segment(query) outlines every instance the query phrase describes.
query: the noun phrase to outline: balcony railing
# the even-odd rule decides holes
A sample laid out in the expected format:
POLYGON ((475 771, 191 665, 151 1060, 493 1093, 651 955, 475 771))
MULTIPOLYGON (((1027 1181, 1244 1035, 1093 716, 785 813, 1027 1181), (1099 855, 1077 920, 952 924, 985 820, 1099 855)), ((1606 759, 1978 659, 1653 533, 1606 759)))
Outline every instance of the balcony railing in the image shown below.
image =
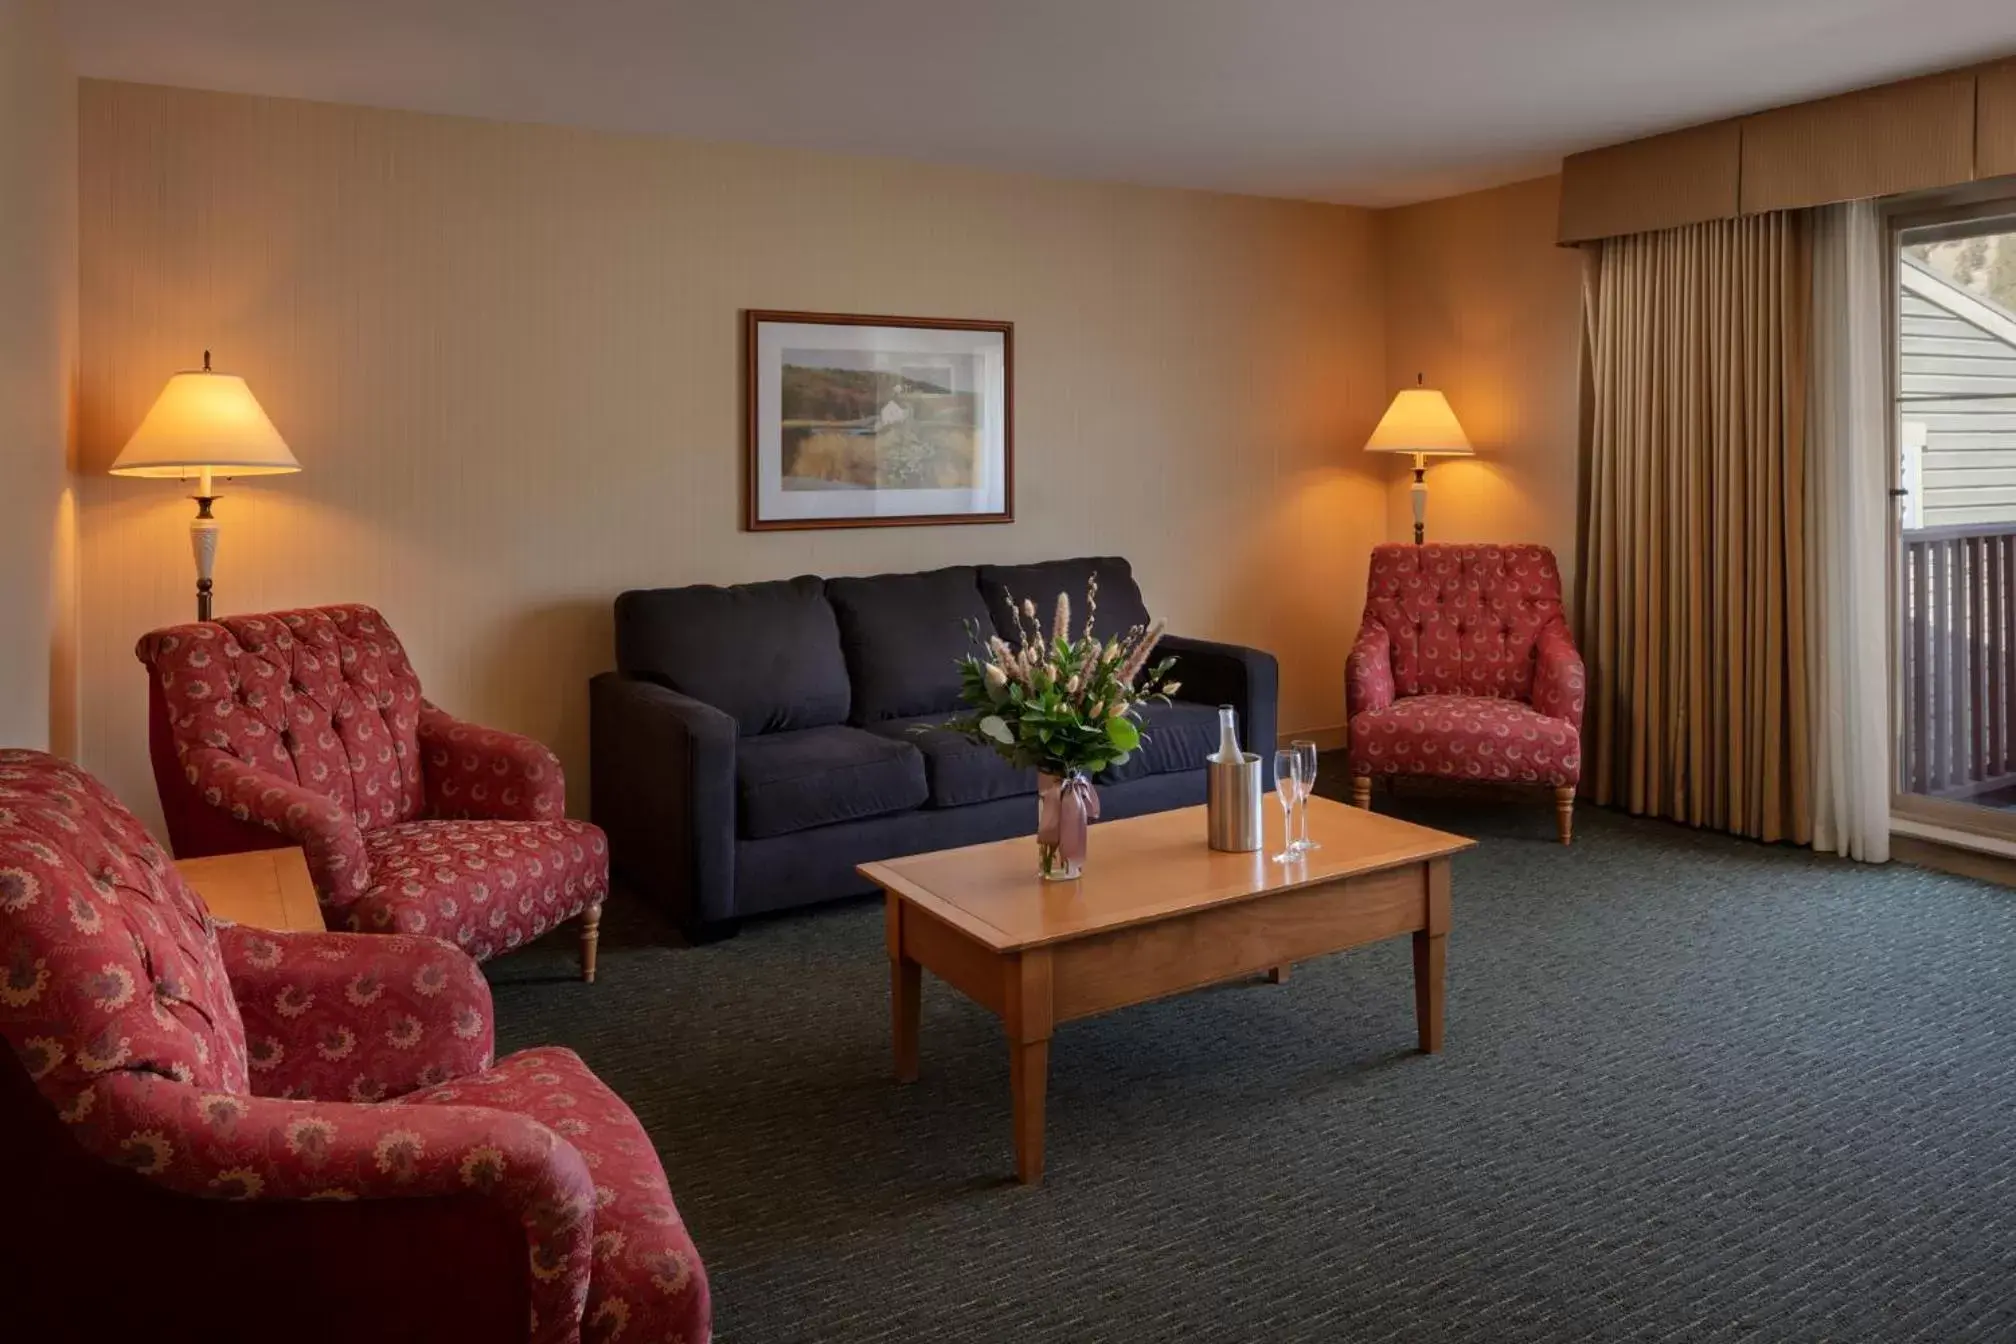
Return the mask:
POLYGON ((1931 527, 1903 532, 1901 672, 1903 725, 1898 781, 1903 792, 1940 797, 1967 797, 2016 784, 2016 521, 1931 527))

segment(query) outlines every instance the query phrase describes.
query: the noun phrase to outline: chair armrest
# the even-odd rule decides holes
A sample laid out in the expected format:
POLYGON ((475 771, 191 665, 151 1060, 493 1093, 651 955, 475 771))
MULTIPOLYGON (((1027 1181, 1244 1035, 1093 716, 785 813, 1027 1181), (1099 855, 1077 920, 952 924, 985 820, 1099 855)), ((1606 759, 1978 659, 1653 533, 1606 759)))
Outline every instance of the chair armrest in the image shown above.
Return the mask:
POLYGON ((254 767, 214 746, 195 746, 182 751, 185 776, 204 801, 239 820, 263 826, 302 847, 322 906, 340 912, 369 887, 369 864, 361 829, 352 815, 335 799, 254 767))
POLYGON ((734 918, 734 852, 736 829, 736 720, 725 712, 651 681, 610 671, 591 680, 591 818, 608 835, 612 866, 661 904, 689 933, 734 918))
POLYGON ((1273 654, 1249 647, 1178 636, 1164 636, 1157 652, 1176 657, 1170 678, 1179 684, 1173 699, 1210 705, 1231 704, 1237 710, 1243 749, 1261 755, 1264 773, 1270 771, 1278 730, 1278 663, 1273 654))
POLYGON ((1566 722, 1580 731, 1585 706, 1586 680, 1584 663, 1563 621, 1557 620, 1544 627, 1536 642, 1536 659, 1532 704, 1537 712, 1566 722))
POLYGON ((373 1102, 484 1070, 493 1061, 494 1035, 491 990, 472 959, 449 944, 432 938, 371 934, 275 932, 227 924, 218 928, 220 949, 245 1028, 253 1088, 259 1095, 332 1101, 373 1102))
POLYGON ((1347 716, 1354 719, 1362 712, 1384 708, 1392 704, 1396 694, 1391 657, 1391 637, 1386 628, 1374 621, 1362 626, 1347 660, 1346 676, 1347 716))
POLYGON ((576 1340, 590 1273, 596 1195, 590 1173, 580 1153, 545 1126, 519 1115, 471 1106, 359 1105, 209 1093, 156 1075, 122 1070, 97 1079, 68 1116, 71 1132, 85 1150, 178 1194, 255 1203, 470 1197, 507 1212, 524 1229, 534 1316, 531 1339, 542 1344, 576 1340))
POLYGON ((425 808, 430 819, 556 820, 565 815, 565 778, 556 754, 532 738, 467 723, 423 700, 418 725, 425 808))

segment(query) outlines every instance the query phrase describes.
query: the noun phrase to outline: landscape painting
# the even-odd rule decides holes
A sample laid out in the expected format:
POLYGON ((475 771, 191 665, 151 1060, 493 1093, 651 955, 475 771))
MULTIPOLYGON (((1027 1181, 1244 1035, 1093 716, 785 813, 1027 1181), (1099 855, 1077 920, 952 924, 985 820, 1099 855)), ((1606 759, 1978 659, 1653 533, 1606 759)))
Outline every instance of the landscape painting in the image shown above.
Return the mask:
POLYGON ((1012 517, 1012 328, 1006 323, 816 314, 750 312, 746 324, 748 394, 747 525, 752 529, 1007 521, 1012 517))

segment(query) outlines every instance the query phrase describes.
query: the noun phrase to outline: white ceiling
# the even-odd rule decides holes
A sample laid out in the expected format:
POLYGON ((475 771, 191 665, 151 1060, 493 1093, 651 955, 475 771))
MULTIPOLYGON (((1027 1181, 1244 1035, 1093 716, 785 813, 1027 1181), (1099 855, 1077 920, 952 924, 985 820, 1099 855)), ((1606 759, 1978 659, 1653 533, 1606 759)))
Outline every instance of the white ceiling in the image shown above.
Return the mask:
POLYGON ((1422 199, 1548 172, 1565 152, 1694 122, 2016 51, 2016 5, 2004 0, 155 0, 60 0, 78 71, 93 76, 449 113, 876 154, 1069 176, 1377 205, 1422 199))

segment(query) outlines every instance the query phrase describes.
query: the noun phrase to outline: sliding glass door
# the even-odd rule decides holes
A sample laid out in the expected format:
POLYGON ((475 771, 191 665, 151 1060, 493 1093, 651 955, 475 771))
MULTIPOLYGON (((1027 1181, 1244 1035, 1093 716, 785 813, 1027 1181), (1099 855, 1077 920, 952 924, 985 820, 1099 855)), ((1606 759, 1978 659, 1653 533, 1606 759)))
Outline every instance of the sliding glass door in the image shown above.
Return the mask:
POLYGON ((1896 705, 1896 813, 1986 833, 2016 835, 2016 203, 2004 200, 1894 222, 1891 339, 1898 541, 1892 587, 1896 705))

